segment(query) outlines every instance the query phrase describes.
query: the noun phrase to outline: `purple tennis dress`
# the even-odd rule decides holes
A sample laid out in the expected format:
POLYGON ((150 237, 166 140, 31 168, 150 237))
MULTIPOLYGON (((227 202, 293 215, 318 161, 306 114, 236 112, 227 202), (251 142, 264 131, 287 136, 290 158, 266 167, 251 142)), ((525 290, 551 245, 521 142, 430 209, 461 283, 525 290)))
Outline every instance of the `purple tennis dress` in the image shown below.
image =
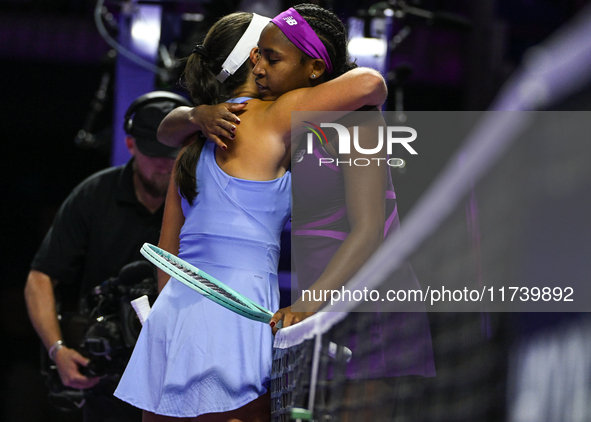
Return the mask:
MULTIPOLYGON (((293 204, 292 227, 292 252, 300 291, 309 288, 320 276, 337 250, 347 237, 350 230, 345 201, 345 189, 342 171, 335 165, 324 161, 319 165, 319 158, 332 158, 314 138, 314 149, 312 154, 307 154, 303 147, 295 153, 292 162, 292 186, 293 204)), ((426 313, 422 312, 393 312, 391 313, 376 313, 376 329, 380 332, 380 325, 388 323, 388 330, 406 334, 399 336, 395 344, 384 344, 381 357, 375 357, 376 364, 362 375, 355 369, 355 350, 348 372, 350 378, 412 375, 435 376, 435 371, 430 330, 426 313)), ((389 171, 386 195, 386 216, 384 236, 390 235, 399 229, 399 221, 396 204, 396 199, 389 171)), ((409 264, 405 276, 397 286, 406 289, 420 289, 419 284, 409 264)), ((354 347, 355 339, 351 338, 351 347, 354 347)))
MULTIPOLYGON (((194 417, 205 413, 229 411, 243 406, 266 392, 271 368, 273 335, 268 325, 242 317, 207 299, 172 277, 159 296, 142 330, 132 356, 115 394, 119 398, 137 407, 159 414, 178 417, 194 417)), ((180 257, 210 274, 240 293, 273 312, 280 306, 277 273, 281 232, 290 214, 290 173, 272 181, 254 181, 234 178, 224 173, 215 161, 215 145, 208 140, 203 149, 197 168, 198 195, 192 207, 183 198, 182 205, 185 221, 180 234, 180 257)))

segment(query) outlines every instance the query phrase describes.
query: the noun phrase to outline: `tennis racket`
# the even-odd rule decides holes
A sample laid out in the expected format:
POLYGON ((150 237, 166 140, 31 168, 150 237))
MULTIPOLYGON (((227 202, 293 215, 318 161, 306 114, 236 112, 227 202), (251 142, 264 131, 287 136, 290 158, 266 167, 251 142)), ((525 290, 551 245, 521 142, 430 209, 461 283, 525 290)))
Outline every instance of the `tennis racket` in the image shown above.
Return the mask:
MULTIPOLYGON (((234 312, 247 318, 265 323, 269 323, 274 313, 260 306, 244 296, 230 288, 212 276, 172 254, 171 254, 152 244, 145 243, 140 251, 144 257, 163 271, 209 299, 234 312)), ((338 346, 331 341, 327 353, 331 358, 336 356, 338 346)), ((351 350, 344 346, 344 355, 347 362, 351 359, 351 350)), ((276 328, 282 328, 282 321, 278 321, 276 328)), ((149 313, 149 301, 144 317, 149 313)), ((139 317, 140 312, 136 309, 139 317)))
POLYGON ((140 251, 144 257, 163 271, 204 296, 209 299, 240 315, 250 319, 265 323, 269 323, 273 315, 272 312, 258 305, 244 296, 230 288, 212 276, 192 265, 174 255, 167 252, 158 247, 145 242, 140 251))

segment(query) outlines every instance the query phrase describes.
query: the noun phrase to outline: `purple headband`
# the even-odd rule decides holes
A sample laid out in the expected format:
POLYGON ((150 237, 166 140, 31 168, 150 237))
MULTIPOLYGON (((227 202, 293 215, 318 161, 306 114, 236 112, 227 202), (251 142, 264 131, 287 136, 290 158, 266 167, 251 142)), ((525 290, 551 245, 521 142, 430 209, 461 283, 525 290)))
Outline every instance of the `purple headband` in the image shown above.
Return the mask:
POLYGON ((281 13, 271 20, 296 47, 313 58, 318 58, 324 60, 328 73, 332 73, 332 64, 326 49, 318 36, 303 17, 293 8, 289 9, 281 13))

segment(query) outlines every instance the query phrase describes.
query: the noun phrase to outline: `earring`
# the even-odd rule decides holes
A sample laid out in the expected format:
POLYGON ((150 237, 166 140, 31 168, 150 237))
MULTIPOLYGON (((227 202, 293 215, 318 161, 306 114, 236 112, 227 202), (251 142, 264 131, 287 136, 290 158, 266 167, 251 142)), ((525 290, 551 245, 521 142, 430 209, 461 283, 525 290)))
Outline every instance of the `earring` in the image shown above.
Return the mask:
POLYGON ((311 77, 314 78, 317 76, 314 74, 312 74, 311 77))

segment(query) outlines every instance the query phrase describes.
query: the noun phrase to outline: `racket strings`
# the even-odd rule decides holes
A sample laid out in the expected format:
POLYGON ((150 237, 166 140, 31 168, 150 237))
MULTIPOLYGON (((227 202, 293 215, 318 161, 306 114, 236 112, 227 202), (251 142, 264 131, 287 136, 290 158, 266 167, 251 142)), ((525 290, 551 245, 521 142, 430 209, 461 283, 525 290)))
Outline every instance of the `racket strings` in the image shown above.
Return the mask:
POLYGON ((196 273, 192 270, 165 256, 161 255, 165 260, 192 278, 218 293, 231 300, 243 306, 249 307, 243 302, 230 293, 213 283, 206 278, 196 273))

